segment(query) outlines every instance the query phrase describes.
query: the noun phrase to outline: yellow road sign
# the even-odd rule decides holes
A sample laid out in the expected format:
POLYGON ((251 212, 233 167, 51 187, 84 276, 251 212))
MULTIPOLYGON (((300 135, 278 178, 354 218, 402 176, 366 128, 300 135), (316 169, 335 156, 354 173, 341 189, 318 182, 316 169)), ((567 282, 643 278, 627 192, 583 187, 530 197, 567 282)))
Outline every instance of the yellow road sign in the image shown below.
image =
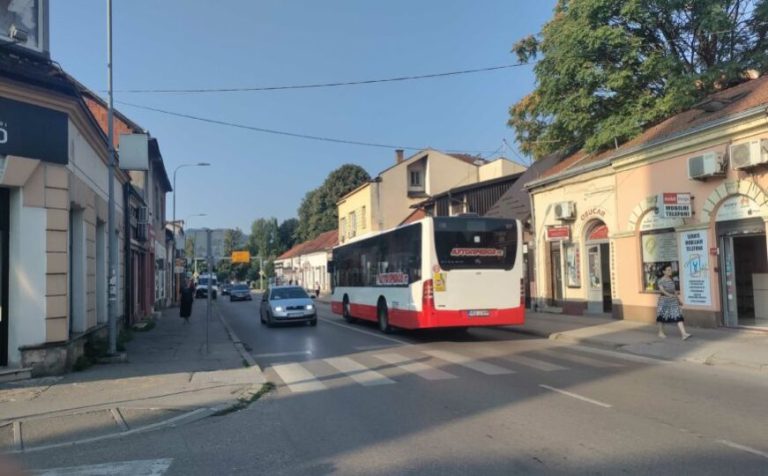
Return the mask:
POLYGON ((250 263, 250 255, 249 251, 233 251, 231 259, 232 263, 246 263, 246 264, 250 263))

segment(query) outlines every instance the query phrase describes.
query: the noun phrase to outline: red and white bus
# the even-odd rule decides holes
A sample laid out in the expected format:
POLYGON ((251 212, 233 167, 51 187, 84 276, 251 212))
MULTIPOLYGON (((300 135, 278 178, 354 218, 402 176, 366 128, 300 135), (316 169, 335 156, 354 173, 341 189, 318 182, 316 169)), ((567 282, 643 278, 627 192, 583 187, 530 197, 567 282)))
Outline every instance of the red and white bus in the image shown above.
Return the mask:
POLYGON ((363 319, 378 322, 380 330, 388 333, 392 327, 407 329, 451 327, 504 326, 524 323, 522 232, 519 221, 475 216, 430 217, 383 232, 363 237, 333 249, 332 271, 333 283, 332 310, 347 320, 363 319))

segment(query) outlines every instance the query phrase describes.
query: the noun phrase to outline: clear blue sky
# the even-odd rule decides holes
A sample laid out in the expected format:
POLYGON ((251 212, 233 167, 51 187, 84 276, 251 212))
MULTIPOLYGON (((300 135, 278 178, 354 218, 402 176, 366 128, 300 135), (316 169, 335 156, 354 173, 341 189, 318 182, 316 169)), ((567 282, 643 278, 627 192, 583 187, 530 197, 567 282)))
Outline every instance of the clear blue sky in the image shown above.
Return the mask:
MULTIPOLYGON (((551 16, 555 1, 491 0, 302 0, 113 0, 115 90, 134 89, 251 87, 362 80, 480 68, 517 62, 510 49, 517 39, 538 31, 551 16)), ((513 133, 506 125, 508 107, 533 89, 533 69, 525 67, 455 77, 327 89, 211 94, 116 94, 114 99, 220 120, 304 134, 386 144, 454 150, 495 151, 505 138, 513 145, 513 133)), ((373 175, 393 164, 394 150, 311 141, 207 124, 116 104, 119 109, 157 137, 170 175, 179 163, 209 161, 213 167, 181 169, 178 173, 177 219, 204 212, 209 216, 190 219, 189 227, 239 227, 247 231, 254 218, 274 216, 281 220, 295 216, 303 194, 322 183, 329 172, 345 163, 357 163, 373 175)), ((51 0, 51 56, 88 87, 98 91, 106 89, 106 0, 51 0)), ((170 194, 167 217, 171 218, 170 194)))

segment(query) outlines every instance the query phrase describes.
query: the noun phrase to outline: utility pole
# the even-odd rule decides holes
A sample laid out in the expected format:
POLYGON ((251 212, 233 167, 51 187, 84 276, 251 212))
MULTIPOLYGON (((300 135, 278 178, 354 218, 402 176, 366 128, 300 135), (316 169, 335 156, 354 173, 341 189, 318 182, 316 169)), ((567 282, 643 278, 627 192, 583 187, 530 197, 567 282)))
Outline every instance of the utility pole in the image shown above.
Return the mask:
POLYGON ((212 310, 213 278, 213 262, 211 238, 212 234, 212 230, 206 228, 207 244, 208 279, 207 298, 206 323, 206 353, 209 353, 209 323, 211 316, 212 310))
POLYGON ((108 114, 107 125, 109 165, 108 170, 108 294, 108 321, 109 341, 108 352, 112 355, 116 354, 117 332, 117 298, 118 294, 117 251, 117 232, 115 196, 115 175, 116 161, 114 145, 113 83, 112 29, 112 0, 107 0, 107 31, 108 53, 108 114))

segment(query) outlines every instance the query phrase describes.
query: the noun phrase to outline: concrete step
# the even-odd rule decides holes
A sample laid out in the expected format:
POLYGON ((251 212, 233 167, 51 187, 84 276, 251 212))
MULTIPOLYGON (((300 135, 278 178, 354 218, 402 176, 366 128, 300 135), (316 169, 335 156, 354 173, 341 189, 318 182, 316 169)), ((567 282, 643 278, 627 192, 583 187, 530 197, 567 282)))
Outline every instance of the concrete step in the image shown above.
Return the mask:
POLYGON ((26 380, 31 378, 31 368, 8 368, 0 367, 0 383, 7 382, 17 381, 22 380, 26 380))

